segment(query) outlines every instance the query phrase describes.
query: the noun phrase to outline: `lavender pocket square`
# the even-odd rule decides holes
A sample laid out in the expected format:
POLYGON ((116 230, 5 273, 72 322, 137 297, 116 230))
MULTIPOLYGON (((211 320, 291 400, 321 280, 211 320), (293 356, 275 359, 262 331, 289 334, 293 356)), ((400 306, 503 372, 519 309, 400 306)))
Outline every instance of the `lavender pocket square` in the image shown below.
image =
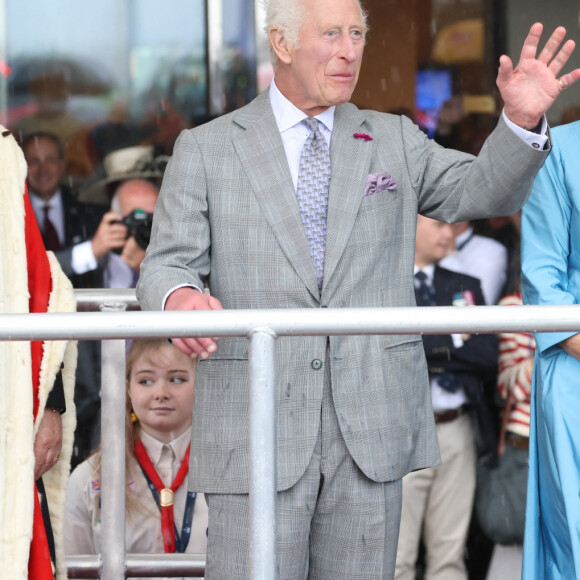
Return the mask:
POLYGON ((365 190, 362 197, 367 197, 384 190, 393 190, 397 189, 398 185, 395 179, 390 175, 385 172, 379 173, 372 173, 367 176, 365 190))

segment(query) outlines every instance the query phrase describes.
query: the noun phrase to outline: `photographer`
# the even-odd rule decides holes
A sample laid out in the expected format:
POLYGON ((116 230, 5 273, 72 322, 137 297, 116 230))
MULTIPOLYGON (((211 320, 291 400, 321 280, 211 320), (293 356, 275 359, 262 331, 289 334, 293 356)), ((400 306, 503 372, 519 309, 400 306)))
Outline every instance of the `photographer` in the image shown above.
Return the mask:
MULTIPOLYGON (((118 248, 107 251, 99 261, 99 268, 102 273, 103 288, 130 288, 135 286, 139 276, 140 265, 144 257, 150 234, 152 217, 158 195, 158 187, 152 183, 141 178, 131 178, 118 184, 111 200, 112 209, 104 215, 99 228, 115 228, 120 230, 122 242, 118 248)), ((100 442, 100 343, 96 341, 80 341, 79 352, 83 362, 79 362, 79 375, 75 397, 77 409, 77 426, 72 463, 74 467, 87 458, 100 442)))
POLYGON ((104 273, 104 288, 133 288, 138 280, 140 265, 144 258, 150 235, 152 217, 159 191, 156 185, 143 179, 130 179, 121 183, 114 193, 111 204, 111 211, 104 216, 103 222, 117 224, 125 228, 125 242, 119 249, 107 252, 104 273))

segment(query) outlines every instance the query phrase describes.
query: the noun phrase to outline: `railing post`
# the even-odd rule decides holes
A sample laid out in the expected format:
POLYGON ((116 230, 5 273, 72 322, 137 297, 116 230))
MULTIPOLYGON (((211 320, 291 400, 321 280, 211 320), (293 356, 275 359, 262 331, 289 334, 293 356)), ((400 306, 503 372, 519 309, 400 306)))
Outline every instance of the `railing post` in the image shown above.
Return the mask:
POLYGON ((277 478, 276 468, 277 428, 277 397, 275 375, 275 358, 276 336, 270 329, 258 329, 249 336, 249 373, 250 377, 249 402, 250 492, 250 580, 274 580, 278 579, 277 562, 276 530, 277 478))
MULTIPOLYGON (((108 443, 101 446, 101 508, 102 520, 101 524, 102 564, 101 578, 105 580, 124 580, 126 568, 125 533, 125 351, 125 340, 102 340, 101 418, 101 433, 108 436, 101 441, 108 443)), ((125 310, 125 303, 107 303, 100 306, 102 312, 121 312, 125 310)))

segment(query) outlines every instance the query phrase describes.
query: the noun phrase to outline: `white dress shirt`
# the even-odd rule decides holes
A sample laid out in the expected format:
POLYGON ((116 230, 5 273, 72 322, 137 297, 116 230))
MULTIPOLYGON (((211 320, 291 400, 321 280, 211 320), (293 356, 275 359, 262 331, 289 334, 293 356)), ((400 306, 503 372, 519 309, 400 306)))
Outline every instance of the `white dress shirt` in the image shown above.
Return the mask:
POLYGON ((469 275, 480 280, 482 291, 487 305, 495 305, 500 299, 505 282, 507 278, 508 258, 507 248, 499 242, 490 238, 474 234, 471 226, 457 237, 455 243, 458 250, 449 254, 439 262, 440 266, 453 271, 469 275))

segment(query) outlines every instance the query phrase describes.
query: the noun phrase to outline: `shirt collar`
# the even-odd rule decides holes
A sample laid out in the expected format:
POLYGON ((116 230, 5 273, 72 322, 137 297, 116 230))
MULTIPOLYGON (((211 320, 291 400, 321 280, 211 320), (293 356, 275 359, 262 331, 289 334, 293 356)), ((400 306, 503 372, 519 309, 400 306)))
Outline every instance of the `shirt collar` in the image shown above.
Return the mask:
POLYGON ((168 444, 163 443, 145 432, 141 429, 139 435, 141 440, 153 465, 157 466, 160 460, 162 452, 165 446, 169 447, 173 452, 178 461, 181 461, 184 456, 191 439, 191 426, 182 434, 168 444))
MULTIPOLYGON (((274 78, 271 83, 269 93, 271 106, 275 117, 278 128, 281 133, 291 128, 300 123, 306 116, 304 112, 299 109, 284 96, 277 87, 274 78)), ((331 133, 333 129, 335 111, 336 107, 332 106, 315 116, 331 133)))
POLYGON ((42 214, 42 208, 46 206, 50 207, 51 209, 55 209, 60 210, 62 207, 62 196, 61 191, 59 188, 49 201, 45 201, 40 197, 36 195, 33 191, 29 189, 29 197, 35 213, 42 214))

